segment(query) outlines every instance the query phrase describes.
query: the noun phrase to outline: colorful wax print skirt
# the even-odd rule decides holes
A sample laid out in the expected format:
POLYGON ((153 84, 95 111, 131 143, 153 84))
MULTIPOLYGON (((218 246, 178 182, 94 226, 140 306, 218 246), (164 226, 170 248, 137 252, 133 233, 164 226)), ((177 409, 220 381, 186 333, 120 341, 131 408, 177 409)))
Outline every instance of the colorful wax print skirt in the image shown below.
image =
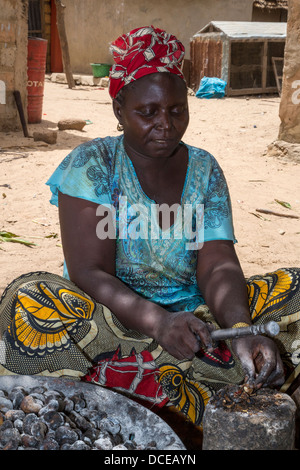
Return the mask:
MULTIPOLYGON (((166 352, 151 338, 125 328, 108 308, 96 302, 71 282, 57 275, 43 272, 25 274, 14 281, 4 291, 0 304, 0 375, 36 375, 73 378, 116 390, 153 407, 173 406, 197 425, 201 424, 205 405, 215 392, 229 384, 239 384, 243 382, 244 374, 240 363, 230 349, 230 342, 220 341, 212 353, 199 351, 193 360, 177 360, 166 352)), ((254 276, 247 280, 249 303, 253 324, 274 320, 280 324, 280 333, 275 339, 280 351, 285 368, 286 381, 281 390, 288 393, 300 372, 300 270, 295 268, 284 268, 262 276, 254 276)), ((216 324, 207 307, 202 305, 194 313, 203 320, 216 324)))

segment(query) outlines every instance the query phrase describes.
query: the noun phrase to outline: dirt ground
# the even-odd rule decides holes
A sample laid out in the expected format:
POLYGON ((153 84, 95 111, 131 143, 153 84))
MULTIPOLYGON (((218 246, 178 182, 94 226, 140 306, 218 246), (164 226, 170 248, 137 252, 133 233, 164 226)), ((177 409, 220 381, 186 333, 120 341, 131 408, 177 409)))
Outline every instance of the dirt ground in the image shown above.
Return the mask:
MULTIPOLYGON (((277 140, 280 122, 279 115, 280 97, 272 95, 203 100, 189 95, 190 115, 190 124, 184 139, 189 144, 204 148, 213 154, 222 166, 230 188, 235 225, 235 234, 238 241, 236 247, 245 275, 259 274, 285 266, 300 266, 300 230, 299 219, 260 213, 256 209, 265 209, 283 214, 300 216, 300 161, 281 155, 275 155, 268 151, 268 146, 277 140), (288 203, 291 208, 285 207, 276 200, 288 203)), ((62 274, 63 257, 57 209, 49 204, 50 192, 45 183, 62 159, 76 146, 85 141, 99 136, 118 135, 108 90, 97 86, 78 86, 72 90, 65 85, 46 80, 42 123, 28 126, 30 135, 38 129, 57 129, 58 120, 65 118, 78 118, 87 120, 87 124, 82 131, 68 130, 58 132, 57 143, 53 145, 35 141, 31 138, 25 138, 22 131, 0 134, 0 205, 0 230, 11 232, 36 245, 30 247, 17 243, 0 242, 0 294, 11 280, 22 274, 31 271, 44 270, 62 274)))

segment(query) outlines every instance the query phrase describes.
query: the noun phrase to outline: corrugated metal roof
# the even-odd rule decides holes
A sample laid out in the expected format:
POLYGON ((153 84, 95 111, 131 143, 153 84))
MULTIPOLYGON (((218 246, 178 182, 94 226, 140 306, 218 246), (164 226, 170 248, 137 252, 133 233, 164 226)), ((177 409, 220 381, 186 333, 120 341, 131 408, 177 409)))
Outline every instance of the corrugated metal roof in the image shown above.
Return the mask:
POLYGON ((257 37, 268 38, 272 37, 277 38, 286 38, 287 23, 283 22, 256 22, 222 21, 212 21, 207 25, 199 31, 194 36, 211 32, 222 32, 230 38, 238 39, 241 38, 253 38, 257 37))

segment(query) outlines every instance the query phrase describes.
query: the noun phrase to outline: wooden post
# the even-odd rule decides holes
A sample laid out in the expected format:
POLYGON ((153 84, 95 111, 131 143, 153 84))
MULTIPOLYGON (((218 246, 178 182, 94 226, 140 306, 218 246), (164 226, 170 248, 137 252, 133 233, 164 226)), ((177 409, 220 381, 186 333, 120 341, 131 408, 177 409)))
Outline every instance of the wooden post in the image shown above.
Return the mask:
POLYGON ((287 35, 285 49, 283 75, 282 90, 279 114, 281 122, 278 139, 282 141, 299 144, 300 142, 300 64, 299 60, 300 48, 299 38, 300 22, 300 4, 299 0, 289 0, 288 5, 287 35))
POLYGON ((67 37, 65 28, 64 15, 65 5, 62 4, 61 0, 55 0, 57 15, 57 25, 60 42, 62 53, 62 58, 63 62, 64 70, 69 88, 75 88, 75 82, 72 74, 70 62, 69 51, 67 37))

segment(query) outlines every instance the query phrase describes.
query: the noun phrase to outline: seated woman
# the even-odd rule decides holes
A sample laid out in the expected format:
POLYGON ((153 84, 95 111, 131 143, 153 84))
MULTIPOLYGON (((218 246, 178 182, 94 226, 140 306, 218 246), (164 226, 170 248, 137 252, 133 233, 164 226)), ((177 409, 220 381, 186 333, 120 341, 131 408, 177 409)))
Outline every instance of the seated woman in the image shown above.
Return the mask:
POLYGON ((296 364, 292 359, 295 341, 299 336, 299 269, 289 268, 245 280, 235 252, 230 198, 223 172, 214 157, 205 151, 185 144, 182 139, 189 122, 187 88, 181 69, 184 47, 174 36, 152 26, 134 30, 118 38, 111 46, 115 62, 111 70, 109 87, 114 112, 123 133, 116 137, 97 138, 78 147, 65 158, 48 182, 52 192, 52 203, 58 205, 65 262, 64 277, 44 272, 30 273, 17 279, 5 291, 0 306, 0 330, 5 356, 1 363, 1 374, 34 374, 75 377, 112 388, 161 406, 167 403, 174 406, 197 424, 201 423, 205 405, 214 392, 229 383, 240 384, 245 382, 254 388, 269 386, 289 390, 297 377, 296 364), (213 344, 210 333, 212 328, 238 327, 271 320, 278 321, 281 330, 278 337, 250 336, 213 344))

